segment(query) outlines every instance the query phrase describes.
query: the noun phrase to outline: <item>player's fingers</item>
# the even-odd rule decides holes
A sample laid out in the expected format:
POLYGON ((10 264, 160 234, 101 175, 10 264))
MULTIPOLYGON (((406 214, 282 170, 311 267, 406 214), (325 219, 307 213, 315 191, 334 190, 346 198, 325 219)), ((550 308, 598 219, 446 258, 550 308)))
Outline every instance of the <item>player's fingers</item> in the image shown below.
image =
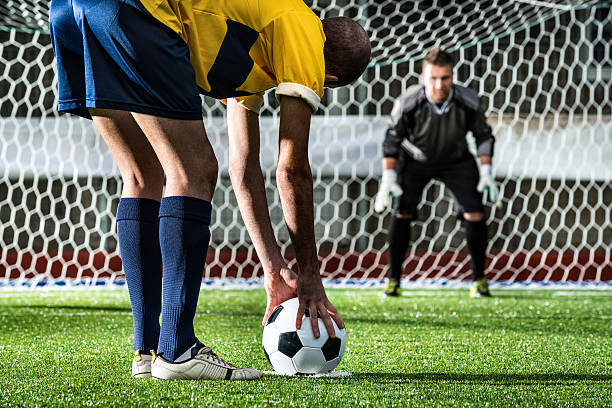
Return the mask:
POLYGON ((322 305, 319 311, 319 315, 323 322, 327 332, 329 336, 333 338, 336 337, 335 331, 330 315, 325 307, 322 305))
POLYGON ((380 206, 377 198, 374 203, 374 207, 373 207, 375 212, 378 213, 382 212, 380 210, 380 206))
POLYGON ((327 309, 331 317, 334 321, 338 327, 340 329, 344 329, 345 327, 344 323, 337 310, 329 301, 327 301, 326 306, 327 309))
POLYGON ((374 208, 377 213, 382 213, 385 209, 387 205, 387 193, 380 192, 376 195, 374 208))
POLYGON ((494 202, 496 206, 496 207, 501 208, 502 205, 501 200, 499 195, 499 191, 496 187, 495 192, 495 198, 494 202))
POLYGON ((487 189, 485 188, 481 188, 477 190, 482 193, 482 203, 485 204, 487 203, 488 195, 487 189))
POLYGON ((502 201, 500 196, 499 195, 499 191, 496 197, 496 207, 501 208, 502 206, 502 201))
POLYGON ((296 317, 296 324, 295 322, 296 328, 299 330, 301 328, 302 324, 302 320, 305 313, 305 306, 301 303, 299 303, 298 309, 296 317))
POLYGON ((315 338, 319 338, 320 337, 320 333, 318 325, 318 312, 316 306, 314 304, 309 307, 310 320, 313 333, 313 334, 315 338))
POLYGON ((382 212, 385 210, 388 204, 388 200, 389 194, 387 191, 384 191, 379 193, 379 211, 382 212))
POLYGON ((269 299, 268 300, 265 313, 262 322, 262 326, 266 326, 265 325, 270 316, 277 308, 273 308, 271 303, 269 299))

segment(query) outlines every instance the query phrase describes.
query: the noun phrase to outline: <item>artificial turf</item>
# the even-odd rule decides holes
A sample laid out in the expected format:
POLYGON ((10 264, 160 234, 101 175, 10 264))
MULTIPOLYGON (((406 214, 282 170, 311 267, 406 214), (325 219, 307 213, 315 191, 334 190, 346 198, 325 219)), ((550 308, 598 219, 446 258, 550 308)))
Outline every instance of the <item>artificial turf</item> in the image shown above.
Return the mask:
MULTIPOLYGON (((201 381, 160 381, 149 379, 133 379, 130 374, 132 351, 132 324, 127 290, 0 291, 0 406, 132 406, 155 407, 182 406, 297 406, 301 407, 346 406, 444 407, 489 406, 612 407, 612 291, 600 290, 496 290, 493 298, 469 299, 466 290, 406 290, 401 298, 382 298, 377 290, 328 289, 328 296, 341 312, 347 326, 348 346, 338 371, 352 373, 348 376, 310 378, 267 375, 261 380, 250 382, 201 381)), ((265 304, 265 292, 257 290, 205 290, 201 292, 196 321, 196 334, 223 358, 240 366, 252 366, 265 371, 271 370, 261 347, 261 319, 265 304)))

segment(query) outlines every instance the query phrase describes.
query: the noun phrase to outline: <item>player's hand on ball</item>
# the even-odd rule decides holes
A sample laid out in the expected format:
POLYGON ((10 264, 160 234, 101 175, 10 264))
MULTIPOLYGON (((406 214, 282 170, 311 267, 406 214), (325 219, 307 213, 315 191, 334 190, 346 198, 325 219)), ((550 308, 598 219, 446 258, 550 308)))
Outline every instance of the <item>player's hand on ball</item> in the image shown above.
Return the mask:
POLYGON ((317 319, 321 318, 330 337, 335 337, 335 330, 333 326, 332 318, 340 330, 345 327, 343 322, 337 310, 327 298, 324 288, 319 275, 312 275, 301 273, 298 276, 298 286, 297 290, 299 302, 299 306, 296 318, 296 329, 301 329, 303 315, 306 315, 310 319, 314 337, 316 338, 320 337, 317 319))
POLYGON ((264 285, 267 295, 267 307, 261 324, 264 325, 274 310, 281 304, 287 300, 297 296, 297 275, 285 265, 284 265, 277 270, 264 274, 264 285))
POLYGON ((374 208, 375 212, 380 213, 384 212, 388 207, 391 200, 391 196, 396 197, 400 196, 403 191, 399 184, 397 182, 397 175, 395 171, 390 169, 387 169, 383 171, 380 187, 375 199, 374 208))
POLYGON ((480 168, 480 179, 477 188, 478 191, 483 193, 483 200, 489 200, 493 204, 499 206, 502 204, 499 200, 499 192, 492 174, 492 166, 489 164, 483 164, 480 168))

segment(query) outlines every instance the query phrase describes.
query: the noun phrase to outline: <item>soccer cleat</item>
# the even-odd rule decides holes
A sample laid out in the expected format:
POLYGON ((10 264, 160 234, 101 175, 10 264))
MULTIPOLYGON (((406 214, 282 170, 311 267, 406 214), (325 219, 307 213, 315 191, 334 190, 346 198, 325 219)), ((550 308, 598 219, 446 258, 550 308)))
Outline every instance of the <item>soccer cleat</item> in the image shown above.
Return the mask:
POLYGON ((470 288, 470 296, 474 298, 481 297, 491 297, 487 280, 483 278, 474 282, 470 288))
POLYGON ((261 378, 262 374, 260 371, 252 368, 239 368, 225 361, 214 353, 211 348, 199 343, 191 349, 191 358, 185 361, 178 363, 171 363, 153 352, 153 358, 151 368, 152 377, 156 379, 171 380, 185 379, 190 380, 202 380, 207 379, 216 380, 253 380, 261 378))
POLYGON ((401 295, 401 291, 400 282, 395 280, 390 279, 385 286, 384 293, 387 297, 388 296, 396 297, 401 295))
MULTIPOLYGON (((145 354, 141 354, 141 350, 135 350, 132 365, 132 376, 135 378, 140 378, 151 377, 151 366, 152 356, 145 354)), ((153 354, 154 352, 152 349, 151 351, 153 354)))

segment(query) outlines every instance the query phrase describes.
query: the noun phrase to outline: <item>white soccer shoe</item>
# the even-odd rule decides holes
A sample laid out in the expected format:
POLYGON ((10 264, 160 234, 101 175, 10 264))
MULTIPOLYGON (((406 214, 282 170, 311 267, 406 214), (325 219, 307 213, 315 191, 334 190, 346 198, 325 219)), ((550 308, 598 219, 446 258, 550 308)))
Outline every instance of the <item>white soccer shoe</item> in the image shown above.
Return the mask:
POLYGON ((141 350, 137 350, 134 352, 134 356, 132 364, 132 377, 136 378, 140 378, 151 377, 151 368, 152 356, 145 354, 141 354, 141 350))
POLYGON ((185 379, 190 380, 212 379, 229 380, 253 380, 261 378, 262 374, 260 371, 252 368, 239 368, 223 360, 214 353, 211 348, 201 344, 191 349, 191 358, 185 361, 178 363, 172 363, 164 359, 157 354, 153 354, 153 358, 151 366, 151 371, 152 377, 156 379, 171 380, 185 379))

